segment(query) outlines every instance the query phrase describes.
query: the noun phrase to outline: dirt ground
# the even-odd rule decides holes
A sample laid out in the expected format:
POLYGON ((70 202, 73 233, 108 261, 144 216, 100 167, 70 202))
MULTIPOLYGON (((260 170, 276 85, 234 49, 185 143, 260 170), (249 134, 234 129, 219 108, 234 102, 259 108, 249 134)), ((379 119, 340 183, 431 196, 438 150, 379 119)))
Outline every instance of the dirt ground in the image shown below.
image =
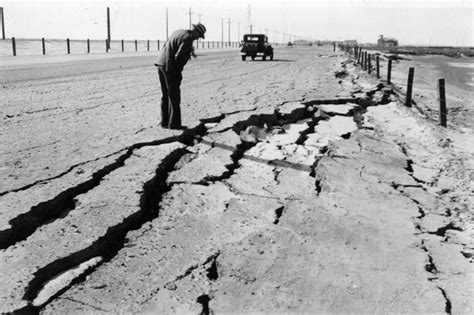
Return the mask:
POLYGON ((159 87, 152 54, 117 56, 49 56, 24 62, 2 59, 0 77, 4 99, 0 112, 1 165, 0 170, 0 313, 212 313, 232 312, 419 313, 473 313, 473 277, 472 256, 474 249, 472 212, 473 190, 472 107, 461 123, 442 128, 426 114, 414 108, 405 108, 389 87, 360 70, 347 56, 328 47, 294 47, 276 49, 274 61, 241 61, 236 51, 198 51, 198 58, 190 61, 183 74, 182 110, 186 131, 173 131, 159 128, 159 87))

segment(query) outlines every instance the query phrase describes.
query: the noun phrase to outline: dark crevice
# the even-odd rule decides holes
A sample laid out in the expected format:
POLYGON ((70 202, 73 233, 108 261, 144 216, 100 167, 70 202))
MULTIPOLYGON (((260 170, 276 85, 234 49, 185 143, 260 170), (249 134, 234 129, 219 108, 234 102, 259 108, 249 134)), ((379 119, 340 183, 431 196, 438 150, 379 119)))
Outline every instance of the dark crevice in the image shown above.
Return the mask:
POLYGON ((433 264, 433 259, 431 255, 428 255, 428 260, 426 264, 425 265, 425 270, 430 273, 434 275, 435 275, 439 272, 438 271, 434 263, 433 264))
MULTIPOLYGON (((238 134, 249 130, 253 132, 260 132, 266 134, 268 130, 274 126, 281 126, 290 123, 294 123, 303 118, 308 118, 311 113, 304 109, 299 108, 288 114, 282 114, 276 111, 272 114, 251 115, 247 120, 237 122, 231 129, 238 134)), ((241 140, 241 142, 236 148, 230 147, 217 143, 212 143, 212 146, 228 149, 233 151, 231 156, 232 164, 226 165, 227 171, 218 176, 209 176, 200 181, 201 184, 211 182, 222 181, 231 177, 240 166, 240 160, 244 158, 249 160, 262 161, 261 159, 250 156, 245 156, 245 152, 246 152, 257 144, 260 139, 256 139, 256 141, 249 141, 241 140)), ((304 165, 277 160, 265 161, 271 165, 286 167, 300 170, 309 171, 308 167, 304 165)))
POLYGON ((125 161, 133 154, 134 150, 148 146, 156 146, 177 141, 191 146, 198 135, 202 135, 207 131, 203 125, 196 126, 196 128, 185 130, 181 135, 148 142, 136 143, 125 149, 125 153, 120 156, 112 163, 93 173, 90 179, 73 187, 71 187, 60 193, 54 198, 39 204, 31 208, 28 212, 24 213, 9 221, 11 228, 0 231, 0 249, 4 249, 26 239, 36 231, 39 227, 53 222, 64 217, 75 208, 75 198, 79 195, 86 193, 100 184, 103 178, 117 169, 125 165, 125 161))
POLYGON ((256 143, 250 142, 246 142, 242 141, 241 144, 237 145, 236 149, 234 151, 231 156, 233 163, 225 166, 228 170, 218 176, 209 176, 203 179, 200 183, 202 184, 211 182, 222 181, 230 178, 234 174, 236 169, 240 167, 239 161, 244 155, 247 150, 256 145, 256 143))
POLYGON ((203 315, 208 315, 210 314, 209 301, 212 299, 206 294, 199 296, 196 301, 198 303, 202 305, 202 309, 200 313, 198 314, 203 315))
POLYGON ((307 139, 308 138, 308 134, 314 133, 315 122, 307 122, 308 126, 308 128, 300 132, 300 135, 296 141, 295 144, 300 145, 304 145, 304 143, 307 139))
POLYGON ((393 188, 401 192, 401 188, 418 188, 423 189, 425 188, 421 185, 407 184, 401 184, 393 182, 391 184, 392 189, 393 188))
MULTIPOLYGON (((48 300, 44 305, 37 307, 30 305, 26 308, 18 311, 27 311, 38 312, 42 307, 67 290, 73 285, 84 280, 101 265, 113 259, 124 246, 126 241, 126 236, 129 231, 139 229, 143 224, 152 220, 159 215, 160 204, 164 193, 169 192, 174 183, 167 183, 168 174, 174 170, 176 163, 188 152, 184 149, 177 149, 165 158, 158 168, 154 177, 144 185, 144 191, 140 199, 140 211, 126 218, 119 224, 108 228, 105 234, 88 247, 70 255, 57 260, 41 268, 34 274, 34 278, 29 284, 23 299, 29 301, 33 301, 41 291, 45 284, 62 273, 72 269, 94 257, 100 256, 104 258, 101 263, 90 269, 48 300)), ((222 115, 205 120, 196 128, 185 130, 181 135, 149 142, 137 143, 125 149, 126 151, 113 163, 96 172, 90 180, 68 189, 51 200, 34 207, 24 217, 12 219, 12 231, 3 233, 10 233, 7 241, 1 244, 7 247, 21 240, 25 239, 39 227, 56 219, 74 209, 74 198, 86 192, 99 185, 104 176, 124 165, 125 161, 132 155, 134 150, 146 146, 154 146, 178 141, 187 145, 194 145, 206 131, 204 124, 210 122, 218 122, 226 116, 222 115), (20 226, 24 229, 25 225, 33 226, 26 233, 20 230, 20 226)), ((250 126, 254 126, 270 128, 275 125, 280 126, 286 123, 296 122, 305 116, 312 116, 312 111, 298 109, 289 114, 280 113, 253 115, 246 120, 235 123, 232 129, 238 134, 250 126)), ((257 143, 242 141, 232 154, 232 164, 227 166, 228 171, 218 177, 207 179, 220 181, 230 177, 239 166, 239 161, 244 157, 244 153, 257 143)), ((211 281, 218 278, 216 256, 212 257, 206 263, 210 263, 207 276, 211 281)), ((358 101, 354 99, 338 99, 336 100, 312 101, 304 105, 331 103, 339 104, 358 101)), ((209 313, 209 296, 203 295, 198 298, 198 302, 203 305, 203 313, 209 313)), ((283 206, 275 210, 276 218, 274 223, 278 224, 284 210, 283 206)), ((321 191, 321 179, 316 179, 315 184, 318 195, 321 191)), ((178 280, 190 274, 197 266, 191 266, 178 280)), ((315 176, 318 159, 312 169, 312 176, 315 176)), ((325 148, 321 150, 324 155, 329 150, 325 148)), ((0 242, 4 241, 4 235, 0 234, 0 242)))
POLYGON ((124 150, 119 150, 119 151, 91 160, 86 161, 73 165, 63 172, 57 175, 47 178, 38 180, 34 182, 18 188, 6 191, 0 192, 0 197, 5 195, 9 193, 12 193, 26 190, 30 188, 39 184, 42 184, 52 180, 57 179, 66 175, 72 171, 76 168, 83 165, 100 160, 100 159, 104 159, 109 157, 115 155, 124 150))
POLYGON ((322 181, 318 179, 318 180, 315 181, 315 188, 318 195, 320 194, 322 190, 321 182, 322 181))
POLYGON ((437 231, 433 232, 428 232, 428 234, 433 234, 441 237, 445 237, 448 230, 463 231, 460 227, 455 226, 453 222, 450 222, 449 224, 445 226, 438 229, 437 231))
POLYGON ((407 159, 407 164, 406 168, 405 168, 408 172, 413 173, 413 169, 412 164, 413 166, 413 160, 409 159, 407 159))
POLYGON ((213 256, 211 261, 210 262, 210 267, 206 269, 208 279, 213 281, 217 280, 219 276, 218 273, 217 264, 217 260, 218 254, 214 256, 213 256))
POLYGON ((152 220, 158 216, 160 204, 163 194, 170 191, 171 187, 165 183, 169 173, 173 170, 176 163, 186 152, 184 148, 179 148, 170 153, 162 162, 156 171, 155 175, 151 180, 144 184, 144 191, 140 199, 140 210, 126 218, 120 223, 114 226, 108 228, 106 233, 92 244, 90 246, 68 256, 57 260, 47 265, 35 272, 33 281, 31 280, 24 295, 23 299, 31 302, 38 296, 45 284, 59 275, 64 272, 72 269, 84 262, 101 255, 103 258, 102 262, 77 278, 73 282, 49 299, 44 305, 38 307, 28 306, 39 310, 56 297, 68 290, 71 286, 84 280, 87 276, 104 263, 109 261, 125 246, 127 232, 139 229, 143 224, 152 220))
POLYGON ((282 169, 280 168, 274 168, 273 171, 274 177, 274 181, 278 184, 276 185, 280 184, 280 182, 278 178, 280 173, 282 172, 282 169))
POLYGON ((425 211, 423 209, 418 203, 417 201, 412 199, 416 204, 417 202, 417 207, 419 214, 416 218, 419 219, 421 219, 425 217, 426 215, 425 211))
POLYGON ((341 104, 352 103, 359 104, 360 100, 360 98, 338 98, 336 99, 315 100, 302 102, 307 106, 319 105, 330 104, 341 104))
POLYGON ((450 300, 447 295, 446 291, 442 288, 438 286, 438 288, 441 292, 445 300, 445 311, 447 314, 451 314, 452 310, 452 305, 450 300))
MULTIPOLYGON (((429 251, 426 247, 424 242, 426 242, 423 240, 422 239, 420 248, 427 254, 427 262, 425 263, 425 267, 424 267, 426 271, 434 275, 435 275, 439 272, 438 271, 433 261, 433 259, 429 251)), ((432 280, 434 279, 429 279, 432 280)))
POLYGON ((344 69, 340 71, 335 71, 335 73, 334 74, 336 78, 340 79, 344 79, 349 75, 345 69, 344 69))
POLYGON ((351 135, 351 132, 341 135, 342 138, 348 140, 346 139, 350 139, 351 135))
POLYGON ((466 258, 469 259, 473 257, 473 253, 472 252, 462 251, 461 250, 461 254, 466 258))
POLYGON ((275 210, 275 220, 273 222, 275 225, 279 223, 280 218, 282 215, 285 207, 283 206, 280 207, 276 209, 275 210))

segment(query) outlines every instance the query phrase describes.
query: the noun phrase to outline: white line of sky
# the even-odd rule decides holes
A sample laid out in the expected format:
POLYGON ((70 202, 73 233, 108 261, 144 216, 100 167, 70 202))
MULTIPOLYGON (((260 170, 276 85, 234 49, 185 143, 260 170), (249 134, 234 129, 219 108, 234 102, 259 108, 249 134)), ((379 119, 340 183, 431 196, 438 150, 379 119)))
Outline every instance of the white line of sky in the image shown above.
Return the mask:
POLYGON ((355 39, 363 43, 375 43, 379 35, 397 38, 401 44, 474 46, 474 38, 473 1, 383 0, 325 0, 299 0, 273 1, 269 0, 169 1, 144 0, 140 1, 107 1, 65 0, 56 2, 36 0, 14 0, 0 3, 4 10, 7 37, 30 38, 51 38, 102 39, 106 37, 106 6, 111 8, 112 39, 166 39, 166 8, 168 8, 169 24, 169 32, 179 28, 189 28, 188 9, 192 9, 192 22, 196 23, 200 18, 208 30, 206 40, 228 40, 230 19, 231 40, 236 41, 238 36, 248 32, 251 23, 254 32, 267 33, 271 40, 286 41, 292 36, 316 40, 336 40, 355 39))

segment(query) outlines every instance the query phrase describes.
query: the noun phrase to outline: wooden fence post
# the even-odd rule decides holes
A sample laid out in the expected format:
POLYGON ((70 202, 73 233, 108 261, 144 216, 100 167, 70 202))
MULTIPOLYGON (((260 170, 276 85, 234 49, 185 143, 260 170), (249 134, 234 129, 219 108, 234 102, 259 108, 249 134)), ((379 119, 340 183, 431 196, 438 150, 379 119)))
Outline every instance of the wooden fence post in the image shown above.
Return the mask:
POLYGON ((367 72, 368 66, 368 53, 366 50, 364 53, 365 57, 364 55, 364 70, 366 70, 367 72))
POLYGON ((124 52, 124 41, 122 38, 121 43, 121 51, 124 52))
POLYGON ((108 39, 105 40, 106 48, 106 53, 108 53, 109 49, 109 44, 108 39))
POLYGON ((368 54, 368 73, 371 74, 371 54, 368 54))
POLYGON ((150 42, 151 41, 147 40, 147 51, 151 50, 150 49, 150 42))
POLYGON ((12 37, 12 44, 13 56, 16 56, 16 42, 15 37, 12 37))
POLYGON ((333 42, 333 50, 335 53, 336 49, 336 44, 337 43, 333 42))
POLYGON ((377 78, 380 78, 380 66, 379 61, 379 57, 377 54, 376 59, 376 74, 377 78))
POLYGON ((157 41, 158 49, 159 51, 160 49, 160 40, 157 41))
POLYGON ((412 93, 413 82, 414 72, 414 68, 410 66, 409 71, 407 85, 407 92, 405 105, 408 107, 411 107, 412 93))
POLYGON ((87 53, 90 53, 90 39, 87 39, 87 53))
POLYGON ((70 40, 71 39, 67 38, 67 54, 70 54, 70 40))
POLYGON ((44 56, 46 53, 45 44, 45 40, 43 36, 42 41, 42 52, 44 56))
POLYGON ((135 51, 137 51, 137 40, 135 40, 135 51))
POLYGON ((392 59, 389 59, 388 61, 387 76, 387 83, 390 84, 391 84, 391 77, 392 63, 392 59))
POLYGON ((444 78, 440 78, 439 80, 438 78, 438 86, 439 98, 440 108, 439 117, 440 125, 444 127, 448 126, 447 125, 447 110, 446 106, 445 87, 445 80, 444 78))

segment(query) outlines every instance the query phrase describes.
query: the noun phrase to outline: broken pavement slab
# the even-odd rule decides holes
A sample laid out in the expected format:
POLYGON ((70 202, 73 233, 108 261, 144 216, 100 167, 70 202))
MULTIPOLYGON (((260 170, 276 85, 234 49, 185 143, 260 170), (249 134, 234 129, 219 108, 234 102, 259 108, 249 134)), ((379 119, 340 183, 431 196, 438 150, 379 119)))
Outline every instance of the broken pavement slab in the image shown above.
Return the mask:
POLYGON ((328 114, 344 115, 348 115, 352 114, 355 109, 359 108, 359 105, 352 103, 347 103, 343 104, 327 104, 317 105, 317 108, 328 114))

